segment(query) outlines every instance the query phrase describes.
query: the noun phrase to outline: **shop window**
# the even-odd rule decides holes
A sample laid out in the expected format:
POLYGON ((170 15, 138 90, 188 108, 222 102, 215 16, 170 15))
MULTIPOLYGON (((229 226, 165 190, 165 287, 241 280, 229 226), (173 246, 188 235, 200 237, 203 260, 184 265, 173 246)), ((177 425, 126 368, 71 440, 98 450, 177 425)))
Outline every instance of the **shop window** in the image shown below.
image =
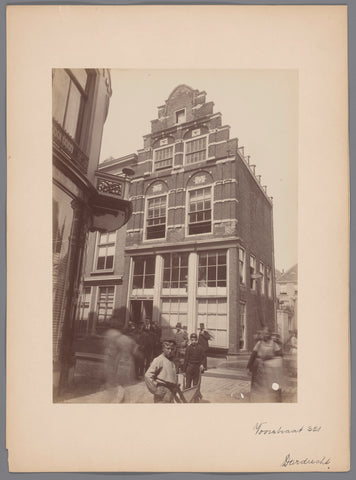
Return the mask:
POLYGON ((134 264, 133 269, 133 290, 138 290, 153 289, 154 285, 155 265, 155 256, 148 256, 146 257, 135 257, 133 261, 134 264))
POLYGON ((192 140, 186 142, 185 157, 185 162, 187 165, 195 163, 206 160, 207 155, 206 154, 207 149, 206 147, 207 141, 206 143, 207 136, 203 137, 192 140))
POLYGON ((228 339, 227 330, 228 326, 227 305, 227 298, 198 298, 197 303, 197 311, 198 315, 197 324, 204 323, 206 329, 212 337, 208 344, 212 347, 217 347, 226 348, 228 345, 228 339))
POLYGON ((162 293, 167 294, 171 293, 172 290, 177 290, 178 288, 178 293, 186 293, 188 278, 188 253, 173 253, 169 254, 164 254, 163 257, 164 264, 163 269, 163 288, 162 293))
POLYGON ((189 200, 188 231, 188 235, 207 233, 211 232, 212 205, 211 196, 211 187, 206 187, 195 190, 189 191, 189 200))
POLYGON ((115 246, 116 232, 111 232, 109 233, 103 233, 99 235, 98 247, 97 248, 97 253, 96 270, 112 270, 114 266, 115 246))
POLYGON ((198 294, 204 295, 213 294, 224 293, 226 292, 227 278, 227 274, 226 251, 211 251, 207 252, 199 252, 198 269, 198 294))
POLYGON ((146 236, 146 239, 150 239, 165 238, 166 230, 166 196, 165 196, 148 199, 147 204, 146 236))

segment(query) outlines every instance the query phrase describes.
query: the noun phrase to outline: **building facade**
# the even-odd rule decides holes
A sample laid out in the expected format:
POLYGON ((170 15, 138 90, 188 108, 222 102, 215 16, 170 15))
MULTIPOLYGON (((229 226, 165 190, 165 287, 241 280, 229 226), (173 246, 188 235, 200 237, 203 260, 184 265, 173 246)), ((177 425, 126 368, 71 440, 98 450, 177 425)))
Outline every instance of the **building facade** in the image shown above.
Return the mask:
POLYGON ((297 331, 298 327, 297 317, 298 303, 298 267, 297 263, 285 272, 283 271, 276 275, 276 287, 277 303, 278 307, 277 312, 277 320, 278 330, 283 341, 286 342, 290 337, 293 332, 297 331))
POLYGON ((53 194, 53 375, 55 392, 65 387, 71 363, 71 349, 74 336, 75 319, 77 315, 79 284, 82 273, 83 256, 89 231, 109 232, 117 229, 127 222, 131 213, 131 204, 128 200, 128 183, 125 177, 108 175, 97 172, 103 128, 107 115, 111 93, 110 72, 104 69, 53 69, 52 74, 52 110, 53 194))
POLYGON ((78 324, 87 333, 96 333, 116 314, 125 324, 130 320, 136 323, 149 319, 161 325, 163 338, 169 336, 179 321, 190 333, 197 330, 202 322, 212 336, 210 347, 232 354, 253 348, 255 333, 264 326, 275 327, 275 300, 272 201, 255 170, 236 138, 230 139, 230 126, 223 125, 221 113, 214 113, 214 103, 206 101, 206 94, 181 84, 171 94, 163 106, 158 107, 158 118, 151 121, 151 132, 144 137, 144 145, 137 153, 125 157, 108 159, 99 166, 99 172, 115 175, 129 165, 135 172, 131 180, 130 197, 133 207, 132 217, 124 228, 112 235, 96 234, 88 244, 87 259, 83 281, 82 306, 78 324))

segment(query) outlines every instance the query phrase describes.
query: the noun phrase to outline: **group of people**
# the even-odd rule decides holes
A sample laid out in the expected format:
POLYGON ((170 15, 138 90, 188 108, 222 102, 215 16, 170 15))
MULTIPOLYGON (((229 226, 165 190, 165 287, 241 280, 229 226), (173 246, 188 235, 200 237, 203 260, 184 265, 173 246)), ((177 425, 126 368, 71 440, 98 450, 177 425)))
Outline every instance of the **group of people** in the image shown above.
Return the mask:
POLYGON ((177 323, 174 334, 169 338, 162 340, 162 331, 159 325, 146 319, 146 321, 138 324, 130 322, 126 329, 119 330, 114 328, 108 330, 105 336, 104 344, 106 356, 106 378, 108 387, 119 385, 124 386, 144 377, 147 387, 154 396, 154 403, 173 403, 173 394, 169 388, 160 385, 160 381, 166 382, 177 385, 179 373, 183 373, 186 388, 190 388, 192 384, 197 385, 201 373, 207 369, 207 351, 209 347, 209 340, 213 337, 204 329, 204 324, 200 324, 199 334, 193 333, 188 337, 187 329, 182 327, 181 323, 177 323))

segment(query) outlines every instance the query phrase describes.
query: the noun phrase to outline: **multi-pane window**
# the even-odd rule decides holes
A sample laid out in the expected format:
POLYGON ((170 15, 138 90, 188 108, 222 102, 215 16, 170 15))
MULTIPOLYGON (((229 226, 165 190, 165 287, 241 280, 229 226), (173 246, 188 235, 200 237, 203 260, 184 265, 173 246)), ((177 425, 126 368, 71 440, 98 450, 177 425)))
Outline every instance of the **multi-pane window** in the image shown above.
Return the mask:
POLYGON ((155 170, 157 170, 171 167, 173 163, 173 146, 168 147, 155 150, 154 154, 154 164, 155 170))
POLYGON ((112 316, 113 310, 114 300, 115 286, 108 286, 106 287, 99 287, 98 299, 97 308, 97 319, 99 324, 109 323, 112 316))
POLYGON ((91 288, 92 287, 84 287, 80 298, 79 313, 79 320, 82 321, 87 321, 88 319, 89 312, 90 308, 91 288))
POLYGON ((207 233, 211 232, 211 219, 212 215, 211 208, 211 187, 205 187, 200 189, 189 191, 189 209, 188 232, 189 235, 207 233))
POLYGON ((266 273, 267 285, 267 289, 268 297, 272 298, 272 283, 271 272, 271 268, 267 267, 266 268, 266 273))
POLYGON ((186 142, 186 164, 191 164, 206 160, 206 137, 203 137, 186 142))
POLYGON ((210 346, 219 347, 227 347, 227 323, 227 298, 199 298, 197 301, 197 309, 198 315, 197 324, 204 323, 205 327, 213 338, 209 342, 210 346))
POLYGON ((183 326, 187 326, 188 307, 188 303, 187 298, 162 298, 161 305, 161 324, 162 328, 174 328, 179 321, 183 326))
POLYGON ((148 239, 165 238, 166 228, 166 196, 162 196, 148 199, 147 206, 146 235, 147 240, 148 239))
POLYGON ((260 292, 263 296, 265 293, 265 268, 263 263, 261 261, 259 264, 260 283, 260 292))
POLYGON ((78 141, 80 134, 80 125, 83 114, 84 105, 87 99, 87 92, 88 72, 84 69, 53 69, 53 116, 58 122, 70 135, 74 140, 78 141))
POLYGON ((99 270, 109 270, 113 269, 114 261, 116 232, 112 232, 108 233, 104 233, 100 234, 99 239, 97 250, 97 254, 96 269, 99 270))
POLYGON ((240 283, 241 285, 245 285, 246 283, 246 273, 245 256, 246 258, 245 250, 244 250, 241 248, 239 248, 239 273, 240 283))
POLYGON ((179 289, 178 293, 185 293, 186 291, 188 279, 188 253, 174 253, 170 254, 164 254, 163 257, 164 264, 163 267, 163 288, 162 293, 171 293, 171 290, 175 289, 179 289), (165 290, 168 289, 168 292, 165 290))
POLYGON ((138 290, 153 289, 154 285, 155 265, 155 256, 148 256, 146 257, 135 257, 133 261, 134 265, 133 270, 133 290, 138 290))
POLYGON ((250 256, 250 289, 252 290, 256 290, 256 258, 252 256, 250 256))
POLYGON ((220 288, 226 289, 227 281, 227 272, 226 251, 214 251, 210 252, 203 252, 199 253, 198 268, 198 294, 203 294, 218 293, 220 288))

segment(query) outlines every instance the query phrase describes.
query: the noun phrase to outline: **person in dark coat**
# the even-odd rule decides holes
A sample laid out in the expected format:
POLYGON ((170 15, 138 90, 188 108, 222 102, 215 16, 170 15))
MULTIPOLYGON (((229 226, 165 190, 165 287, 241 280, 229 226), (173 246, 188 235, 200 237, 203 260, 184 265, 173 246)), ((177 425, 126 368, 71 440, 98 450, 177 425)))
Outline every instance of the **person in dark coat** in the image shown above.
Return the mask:
POLYGON ((190 336, 190 345, 186 349, 183 367, 183 373, 186 379, 186 388, 190 388, 193 381, 193 386, 198 384, 200 372, 204 372, 204 365, 206 362, 206 357, 205 352, 202 346, 198 344, 197 334, 193 333, 190 336))
POLYGON ((205 353, 205 358, 204 369, 207 370, 207 352, 209 348, 209 340, 213 338, 209 332, 205 330, 205 328, 204 323, 200 323, 200 328, 198 338, 198 343, 203 349, 205 353))

